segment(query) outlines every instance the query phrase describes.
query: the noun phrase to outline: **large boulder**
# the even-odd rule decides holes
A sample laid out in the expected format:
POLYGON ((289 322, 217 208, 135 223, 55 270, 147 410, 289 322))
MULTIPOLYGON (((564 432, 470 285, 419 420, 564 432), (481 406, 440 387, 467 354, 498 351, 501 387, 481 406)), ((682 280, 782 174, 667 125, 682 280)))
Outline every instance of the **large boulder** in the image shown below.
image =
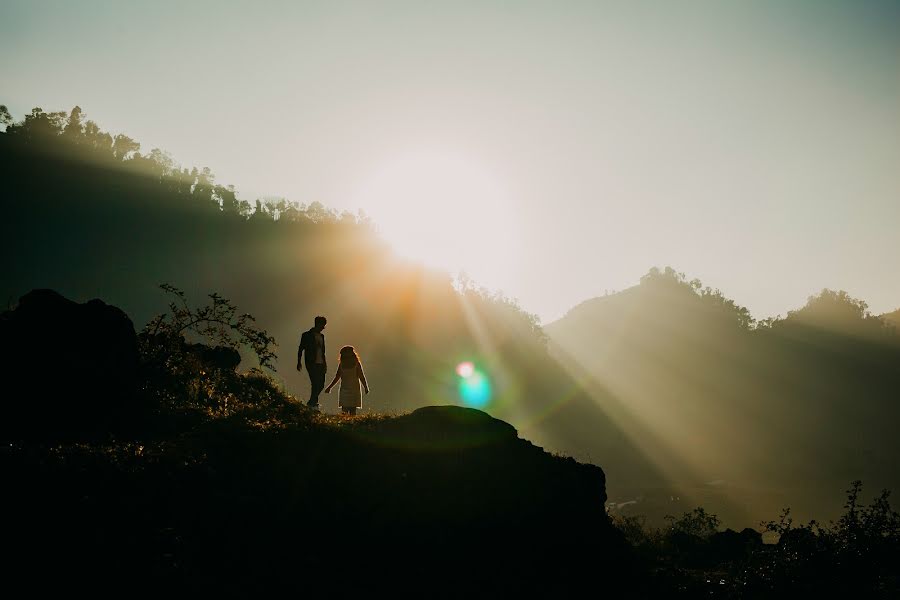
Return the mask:
MULTIPOLYGON (((234 561, 230 573, 253 563, 267 565, 274 572, 292 576, 298 563, 330 581, 337 572, 343 583, 368 586, 394 572, 393 591, 427 590, 426 595, 509 595, 522 593, 564 596, 599 586, 607 592, 625 577, 631 558, 621 533, 612 526, 605 510, 605 475, 600 467, 553 455, 521 438, 512 426, 481 411, 454 406, 431 406, 397 417, 365 420, 341 427, 298 428, 272 433, 250 430, 233 422, 215 422, 196 434, 199 449, 222 492, 211 490, 210 498, 191 501, 198 506, 220 506, 216 498, 240 498, 240 510, 229 504, 221 504, 230 513, 253 515, 245 526, 263 539, 250 544, 225 539, 210 545, 215 549, 203 556, 213 570, 222 568, 223 561, 234 561), (269 531, 254 518, 264 514, 283 515, 269 531), (302 540, 308 550, 298 550, 297 540, 302 540)), ((228 516, 209 513, 211 531, 228 516)), ((233 524, 227 534, 238 541, 242 535, 233 524)))
POLYGON ((241 355, 236 349, 225 346, 216 346, 212 347, 201 343, 195 343, 189 344, 185 343, 185 352, 209 368, 227 372, 235 372, 241 361, 241 355))
MULTIPOLYGON (((357 443, 351 446, 360 458, 349 462, 368 465, 360 469, 360 477, 368 478, 377 463, 382 475, 367 485, 369 490, 384 488, 386 509, 395 510, 405 518, 414 513, 422 514, 424 522, 432 523, 455 518, 468 525, 488 514, 491 527, 503 523, 515 529, 529 523, 533 533, 538 523, 549 524, 552 531, 559 533, 562 528, 584 528, 583 515, 588 514, 598 517, 597 526, 605 527, 606 477, 601 467, 553 455, 519 437, 514 427, 481 411, 455 406, 429 406, 396 418, 374 423, 368 431, 357 432, 357 443), (394 497, 397 489, 412 488, 416 493, 402 496, 412 501, 403 508, 394 497), (568 519, 575 511, 580 515, 573 522, 568 519)), ((353 473, 353 468, 344 467, 343 473, 353 473)))
POLYGON ((0 376, 6 389, 0 433, 7 439, 81 439, 114 432, 133 413, 138 367, 138 351, 134 324, 122 310, 95 299, 82 304, 71 301, 52 290, 34 290, 21 297, 16 309, 0 314, 0 376))

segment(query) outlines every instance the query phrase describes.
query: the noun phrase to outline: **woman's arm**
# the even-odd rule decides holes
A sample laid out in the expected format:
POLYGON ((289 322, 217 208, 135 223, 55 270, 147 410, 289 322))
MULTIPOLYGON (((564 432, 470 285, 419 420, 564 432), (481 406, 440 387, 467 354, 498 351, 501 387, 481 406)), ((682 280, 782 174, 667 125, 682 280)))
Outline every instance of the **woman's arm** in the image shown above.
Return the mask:
POLYGON ((361 381, 367 395, 369 393, 369 389, 365 375, 361 364, 357 364, 357 371, 358 379, 361 381))
POLYGON ((330 393, 331 388, 334 386, 341 377, 341 370, 342 369, 338 368, 331 383, 324 389, 325 393, 330 393))

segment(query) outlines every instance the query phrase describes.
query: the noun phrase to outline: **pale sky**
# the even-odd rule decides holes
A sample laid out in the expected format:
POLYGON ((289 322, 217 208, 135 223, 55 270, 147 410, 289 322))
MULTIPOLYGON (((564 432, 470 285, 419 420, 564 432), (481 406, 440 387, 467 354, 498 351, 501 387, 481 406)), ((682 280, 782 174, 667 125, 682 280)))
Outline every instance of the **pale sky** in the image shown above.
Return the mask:
POLYGON ((634 285, 649 267, 670 265, 719 289, 760 318, 785 313, 825 286, 848 290, 878 313, 900 308, 900 2, 895 1, 513 2, 169 2, 53 2, 0 0, 0 99, 18 119, 34 105, 57 111, 79 105, 107 131, 132 135, 147 150, 159 146, 184 165, 210 166, 221 183, 234 184, 244 200, 270 194, 371 214, 389 236, 403 216, 425 242, 442 245, 441 261, 454 260, 478 282, 503 291, 548 323, 585 299, 634 285))

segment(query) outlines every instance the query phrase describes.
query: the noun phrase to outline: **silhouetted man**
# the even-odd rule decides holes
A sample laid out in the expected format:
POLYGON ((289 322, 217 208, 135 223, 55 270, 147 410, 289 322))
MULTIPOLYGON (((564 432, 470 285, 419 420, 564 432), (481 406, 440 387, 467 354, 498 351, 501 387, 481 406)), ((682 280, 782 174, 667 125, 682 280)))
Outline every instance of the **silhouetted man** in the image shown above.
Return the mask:
POLYGON ((301 358, 305 351, 305 362, 311 385, 311 392, 308 407, 319 410, 318 398, 325 385, 325 380, 327 369, 325 342, 323 331, 328 320, 323 316, 316 316, 313 327, 301 335, 298 351, 297 370, 302 371, 301 358))

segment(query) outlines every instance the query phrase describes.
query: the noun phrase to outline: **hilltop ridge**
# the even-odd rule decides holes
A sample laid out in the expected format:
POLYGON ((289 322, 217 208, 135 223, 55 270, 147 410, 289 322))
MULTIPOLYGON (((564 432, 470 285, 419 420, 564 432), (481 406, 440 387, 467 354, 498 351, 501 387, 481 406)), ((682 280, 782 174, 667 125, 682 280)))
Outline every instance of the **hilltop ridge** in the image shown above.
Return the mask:
POLYGON ((98 590, 112 590, 139 580, 164 590, 173 586, 210 592, 304 591, 335 578, 338 591, 379 588, 410 592, 437 584, 436 594, 482 591, 552 589, 573 591, 600 576, 618 582, 627 564, 627 546, 605 512, 605 475, 602 468, 551 454, 523 439, 513 427, 478 410, 456 406, 431 406, 396 416, 376 415, 354 419, 314 413, 258 373, 239 374, 225 352, 198 352, 197 344, 169 347, 168 372, 156 372, 145 332, 138 338, 123 312, 97 301, 77 305, 47 290, 26 295, 16 310, 2 314, 0 336, 7 378, 17 369, 34 373, 57 359, 52 339, 71 330, 91 335, 91 349, 73 361, 72 401, 66 420, 57 419, 57 408, 67 402, 66 394, 34 387, 31 396, 5 400, 8 409, 15 407, 18 421, 5 424, 0 458, 8 491, 7 514, 16 515, 6 535, 11 572, 38 577, 50 570, 60 583, 82 582, 98 590), (103 368, 116 353, 100 349, 140 348, 140 366, 132 373, 111 374, 103 368), (89 425, 99 409, 114 411, 101 430, 89 425), (27 357, 16 352, 25 339, 31 340, 27 357), (207 398, 196 397, 197 388, 212 388, 207 398), (132 376, 133 390, 120 378, 132 376))

